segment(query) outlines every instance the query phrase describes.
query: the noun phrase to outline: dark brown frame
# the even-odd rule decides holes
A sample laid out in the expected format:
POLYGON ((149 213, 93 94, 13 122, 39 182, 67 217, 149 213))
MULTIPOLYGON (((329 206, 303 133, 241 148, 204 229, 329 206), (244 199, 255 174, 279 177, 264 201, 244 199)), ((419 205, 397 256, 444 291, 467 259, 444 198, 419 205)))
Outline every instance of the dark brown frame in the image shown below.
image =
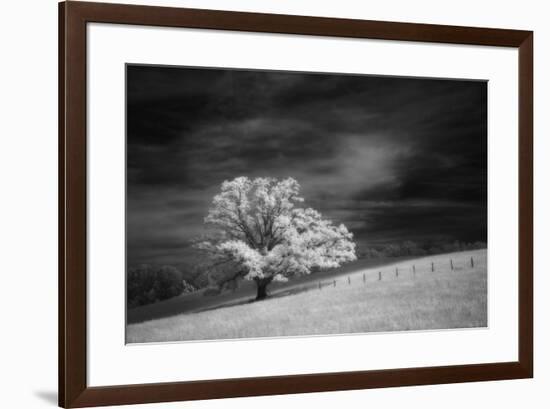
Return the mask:
POLYGON ((533 376, 533 75, 533 33, 528 31, 372 21, 158 7, 80 2, 59 3, 59 405, 63 407, 79 407, 282 394, 478 381, 529 378, 533 376), (86 211, 86 24, 90 22, 232 30, 258 32, 413 41, 510 47, 519 49, 519 244, 519 352, 519 361, 513 362, 299 375, 99 387, 87 387, 86 327, 86 211))

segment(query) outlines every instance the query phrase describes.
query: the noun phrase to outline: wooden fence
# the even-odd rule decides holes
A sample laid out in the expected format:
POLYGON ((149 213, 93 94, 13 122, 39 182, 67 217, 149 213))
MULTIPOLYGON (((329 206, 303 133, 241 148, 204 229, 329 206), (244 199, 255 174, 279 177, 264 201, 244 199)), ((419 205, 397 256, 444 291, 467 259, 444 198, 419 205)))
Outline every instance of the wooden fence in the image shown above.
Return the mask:
MULTIPOLYGON (((462 263, 450 258, 448 263, 435 263, 431 260, 425 269, 417 267, 422 267, 414 264, 407 268, 401 265, 392 268, 391 272, 387 269, 379 269, 376 282, 390 279, 398 279, 401 277, 409 276, 416 277, 417 272, 443 272, 445 271, 458 272, 465 269, 473 269, 475 266, 474 258, 470 256, 470 259, 462 263)), ((349 286, 353 284, 352 275, 347 276, 343 275, 338 279, 331 279, 331 281, 318 281, 317 287, 320 291, 325 287, 329 286, 336 287, 338 283, 349 286), (345 282, 341 283, 342 278, 345 278, 345 282)), ((362 273, 362 278, 358 274, 355 280, 366 286, 368 281, 366 273, 362 273)), ((366 269, 371 270, 371 268, 366 269)))

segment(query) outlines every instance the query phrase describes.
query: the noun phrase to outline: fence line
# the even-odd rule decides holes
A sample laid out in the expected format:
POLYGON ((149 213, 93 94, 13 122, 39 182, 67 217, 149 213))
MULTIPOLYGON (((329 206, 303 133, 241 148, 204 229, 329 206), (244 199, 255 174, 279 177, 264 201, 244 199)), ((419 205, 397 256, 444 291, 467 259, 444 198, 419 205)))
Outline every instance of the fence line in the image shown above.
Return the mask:
MULTIPOLYGON (((462 263, 456 264, 454 260, 449 258, 448 271, 452 271, 470 268, 473 269, 475 265, 473 256, 471 256, 469 262, 466 260, 461 268, 460 264, 462 263)), ((323 286, 331 286, 336 287, 338 280, 334 279, 331 281, 323 282, 318 280, 317 286, 320 291, 323 286)), ((417 272, 416 264, 412 264, 412 267, 408 270, 412 272, 412 276, 415 277, 417 272)), ((428 269, 435 273, 437 264, 431 261, 428 269)), ((399 267, 396 265, 394 272, 396 279, 399 279, 400 275, 399 267)), ((362 273, 362 279, 363 285, 367 285, 367 280, 366 273, 362 273)), ((382 271, 380 269, 378 272, 378 281, 382 281, 383 277, 382 271)), ((351 286, 351 277, 349 274, 347 277, 347 284, 351 286)), ((444 269, 441 269, 437 271, 444 271, 444 269)), ((401 265, 402 270, 404 265, 401 265)), ((441 264, 440 267, 445 265, 441 264)), ((407 271, 406 267, 404 270, 407 271)), ((306 287, 307 290, 307 284, 306 287)))

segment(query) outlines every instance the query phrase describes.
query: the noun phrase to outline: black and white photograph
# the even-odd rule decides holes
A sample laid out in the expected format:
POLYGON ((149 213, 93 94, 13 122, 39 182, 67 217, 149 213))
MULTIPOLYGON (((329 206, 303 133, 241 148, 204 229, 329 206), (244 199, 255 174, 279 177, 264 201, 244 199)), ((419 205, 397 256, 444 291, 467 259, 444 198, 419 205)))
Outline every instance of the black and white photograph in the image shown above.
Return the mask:
POLYGON ((100 408, 197 409, 363 409, 367 407, 422 409, 545 409, 550 381, 550 306, 547 250, 550 242, 550 114, 550 52, 550 26, 544 2, 477 1, 473 4, 398 0, 371 2, 168 0, 32 0, 2 2, 2 109, 1 132, 2 205, 0 228, 3 273, 1 377, 0 409, 100 408))
POLYGON ((487 328, 487 80, 379 76, 375 75, 126 64, 126 343, 138 343, 333 335, 477 328, 487 328))

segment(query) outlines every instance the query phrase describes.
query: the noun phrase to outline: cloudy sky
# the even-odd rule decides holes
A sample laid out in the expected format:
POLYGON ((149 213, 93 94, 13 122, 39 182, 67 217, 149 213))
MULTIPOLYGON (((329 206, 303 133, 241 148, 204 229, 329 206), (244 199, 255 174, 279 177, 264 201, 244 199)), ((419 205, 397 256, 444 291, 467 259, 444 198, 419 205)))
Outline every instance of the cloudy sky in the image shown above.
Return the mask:
POLYGON ((486 213, 487 87, 486 82, 263 71, 187 68, 128 65, 127 70, 127 246, 129 266, 142 263, 179 265, 191 262, 193 255, 189 240, 204 232, 203 219, 222 181, 239 176, 294 177, 301 184, 306 203, 337 223, 344 223, 354 234, 359 247, 411 240, 425 243, 458 240, 467 241, 486 240, 486 213))

